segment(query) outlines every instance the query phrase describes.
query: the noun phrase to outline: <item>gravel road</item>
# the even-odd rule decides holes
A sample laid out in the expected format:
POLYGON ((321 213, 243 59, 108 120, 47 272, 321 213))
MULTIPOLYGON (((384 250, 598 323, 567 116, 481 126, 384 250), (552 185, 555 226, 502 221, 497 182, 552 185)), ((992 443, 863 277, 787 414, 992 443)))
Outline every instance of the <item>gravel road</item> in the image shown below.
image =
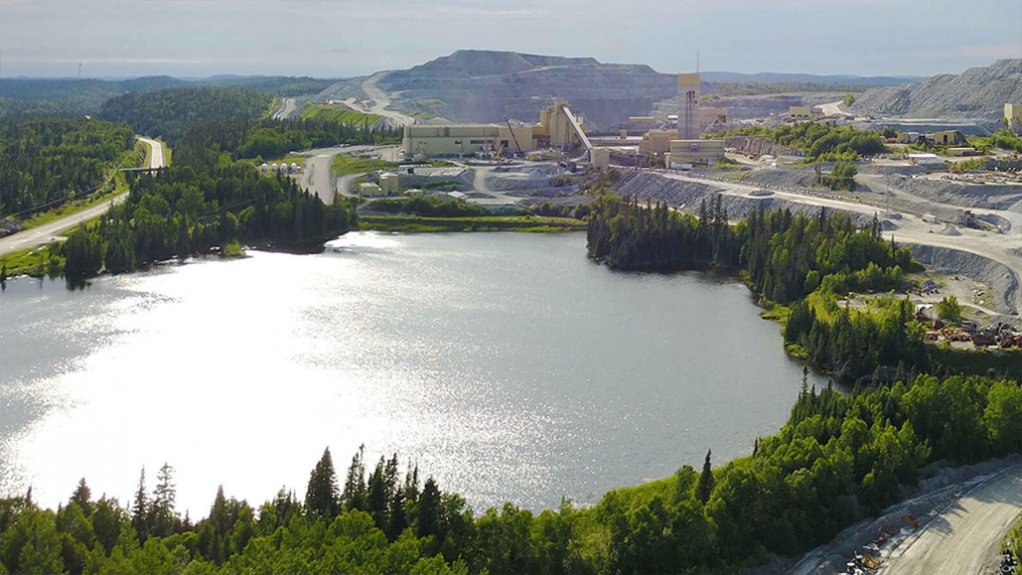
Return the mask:
POLYGON ((877 575, 925 575, 941 573, 971 575, 979 573, 1019 513, 1022 502, 1022 464, 1010 468, 1002 474, 976 486, 950 505, 942 514, 925 525, 919 531, 896 548, 883 564, 877 575))

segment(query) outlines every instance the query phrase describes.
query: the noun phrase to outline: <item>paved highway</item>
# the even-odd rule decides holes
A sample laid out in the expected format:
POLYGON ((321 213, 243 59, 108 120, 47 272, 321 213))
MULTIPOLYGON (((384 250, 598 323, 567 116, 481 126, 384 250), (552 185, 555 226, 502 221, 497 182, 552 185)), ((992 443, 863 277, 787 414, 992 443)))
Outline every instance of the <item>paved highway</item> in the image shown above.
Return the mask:
MULTIPOLYGON (((103 203, 37 227, 22 231, 0 239, 0 257, 12 252, 26 249, 39 247, 61 239, 60 234, 65 231, 85 221, 98 217, 106 212, 113 205, 121 202, 128 196, 126 192, 103 203)), ((152 139, 139 137, 139 140, 150 146, 151 151, 149 168, 162 168, 165 164, 162 144, 152 139)))
POLYGON ((926 575, 940 573, 964 575, 978 575, 995 552, 996 548, 1018 514, 1022 505, 1022 465, 1015 465, 1001 474, 976 486, 950 505, 943 513, 925 525, 918 532, 898 546, 885 561, 877 575, 926 575))

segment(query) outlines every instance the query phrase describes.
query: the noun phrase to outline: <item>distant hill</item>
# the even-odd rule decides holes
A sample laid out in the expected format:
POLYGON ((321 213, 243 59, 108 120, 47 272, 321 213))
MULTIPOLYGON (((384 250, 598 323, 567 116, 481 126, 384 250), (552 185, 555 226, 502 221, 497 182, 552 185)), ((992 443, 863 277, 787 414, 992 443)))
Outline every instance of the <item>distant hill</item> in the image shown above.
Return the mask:
MULTIPOLYGON (((369 80, 390 99, 390 109, 425 118, 437 116, 453 121, 472 122, 500 122, 505 116, 524 121, 535 121, 541 108, 556 98, 568 99, 577 111, 584 113, 587 123, 598 129, 607 129, 625 123, 629 116, 649 114, 659 103, 677 96, 677 75, 660 73, 645 65, 603 63, 593 58, 572 58, 483 50, 461 50, 405 70, 378 73, 370 77, 338 82, 318 96, 319 100, 375 99, 363 90, 362 83, 369 80)), ((769 94, 781 92, 823 92, 844 91, 854 86, 856 93, 872 86, 898 85, 915 80, 911 78, 840 76, 822 76, 807 74, 705 72, 702 76, 704 93, 715 93, 724 96, 769 94)))
POLYGON ((104 103, 110 99, 127 93, 148 92, 182 86, 212 86, 235 87, 266 92, 278 96, 292 96, 317 93, 336 81, 303 77, 263 76, 219 76, 210 78, 185 80, 168 76, 149 76, 131 79, 111 80, 67 78, 0 78, 0 116, 11 114, 36 114, 75 115, 96 114, 104 103))
POLYGON ((972 68, 959 75, 940 75, 909 85, 871 89, 858 97, 852 108, 859 112, 882 116, 897 116, 911 118, 981 119, 995 121, 1002 117, 1004 103, 1022 103, 1022 59, 1006 59, 997 61, 992 66, 972 68))
POLYGON ((752 74, 720 71, 701 72, 701 79, 706 82, 758 83, 759 84, 809 84, 843 86, 896 86, 919 81, 923 78, 907 76, 900 77, 880 76, 873 77, 849 75, 821 75, 794 73, 773 73, 769 72, 752 74))
MULTIPOLYGON (((587 122, 598 127, 605 127, 626 121, 628 116, 648 113, 656 101, 671 97, 676 93, 676 76, 658 73, 647 65, 604 64, 592 58, 571 58, 479 50, 460 50, 451 54, 408 69, 375 75, 376 87, 386 93, 391 100, 390 109, 409 112, 425 117, 436 116, 462 122, 500 122, 505 116, 525 121, 535 122, 541 108, 548 105, 556 98, 568 99, 577 110, 585 114, 587 122)), ((320 99, 358 97, 366 97, 359 87, 364 78, 337 84, 320 95, 320 99)))

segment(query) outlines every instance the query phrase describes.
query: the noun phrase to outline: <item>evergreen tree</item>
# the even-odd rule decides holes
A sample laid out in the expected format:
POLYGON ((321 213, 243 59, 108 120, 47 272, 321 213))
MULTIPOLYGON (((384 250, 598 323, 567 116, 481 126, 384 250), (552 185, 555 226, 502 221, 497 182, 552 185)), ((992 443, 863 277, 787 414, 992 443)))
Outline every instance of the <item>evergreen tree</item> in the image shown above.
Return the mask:
POLYGON ((416 511, 416 532, 419 537, 435 536, 439 534, 441 522, 441 493, 433 477, 429 477, 425 483, 421 494, 418 499, 416 511))
POLYGON ((305 501, 306 512, 310 517, 323 518, 329 521, 337 516, 340 506, 336 476, 329 448, 326 448, 321 458, 310 475, 305 501))
POLYGON ((85 478, 81 478, 70 500, 72 502, 77 503, 87 517, 92 514, 92 510, 91 491, 87 485, 85 478))
POLYGON ((352 462, 347 471, 345 483, 341 497, 341 501, 345 510, 366 510, 368 506, 367 499, 367 488, 365 482, 364 451, 364 445, 361 445, 356 453, 352 458, 352 462))
POLYGON ((143 542, 148 538, 149 532, 149 525, 150 507, 145 485, 145 470, 143 466, 141 471, 137 490, 134 499, 132 510, 132 525, 135 530, 138 537, 139 541, 143 542))
POLYGON ((157 485, 154 491, 150 512, 152 516, 151 531, 153 535, 164 537, 173 533, 177 527, 178 519, 175 509, 176 490, 173 480, 173 468, 166 462, 160 469, 157 476, 157 485))
POLYGON ((696 486, 696 498, 705 505, 709 500, 713 490, 714 484, 714 478, 712 470, 711 457, 711 450, 708 449, 704 462, 703 468, 696 486))

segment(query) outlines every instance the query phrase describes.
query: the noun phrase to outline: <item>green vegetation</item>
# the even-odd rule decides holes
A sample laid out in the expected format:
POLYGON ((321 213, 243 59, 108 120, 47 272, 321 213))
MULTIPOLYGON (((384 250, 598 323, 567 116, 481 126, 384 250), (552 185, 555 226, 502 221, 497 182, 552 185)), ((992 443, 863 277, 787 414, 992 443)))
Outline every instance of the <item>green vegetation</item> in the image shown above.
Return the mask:
POLYGON ((856 187, 854 177, 857 173, 856 167, 852 164, 844 162, 837 162, 833 167, 830 174, 823 178, 823 182, 830 190, 839 190, 854 191, 856 187))
POLYGON ((293 179, 280 175, 274 178, 263 178, 250 165, 230 162, 205 171, 197 171, 190 167, 168 169, 153 177, 137 178, 127 201, 111 209, 96 225, 78 228, 59 249, 66 259, 65 275, 73 281, 95 275, 104 269, 113 273, 131 271, 152 262, 206 252, 213 246, 225 246, 232 242, 316 243, 346 231, 355 224, 354 207, 345 202, 325 207, 318 197, 300 189, 293 179))
POLYGON ((28 275, 38 277, 46 275, 57 277, 63 272, 64 264, 63 258, 55 248, 55 245, 27 249, 9 253, 0 259, 0 276, 9 277, 20 275, 28 275))
POLYGON ((994 133, 993 135, 984 137, 976 136, 969 138, 969 142, 978 149, 986 152, 994 148, 1022 153, 1022 136, 1015 135, 1011 130, 1004 128, 994 133))
POLYGON ((971 171, 981 170, 985 169, 988 162, 988 158, 974 158, 957 162, 952 162, 949 167, 949 171, 953 173, 963 173, 971 171))
POLYGON ((961 307, 956 297, 952 295, 944 298, 937 304, 937 310, 940 317, 944 322, 952 324, 957 324, 961 322, 962 316, 962 312, 961 307))
POLYGON ((450 197, 416 195, 407 197, 380 199, 373 200, 364 205, 363 209, 370 212, 411 215, 433 218, 462 218, 486 215, 486 210, 476 204, 472 204, 450 197))
POLYGON ((261 92, 230 87, 176 87, 157 91, 128 93, 111 99, 104 103, 99 114, 104 119, 128 123, 138 133, 161 136, 172 146, 176 146, 186 131, 202 123, 214 120, 251 123, 261 118, 273 100, 272 96, 261 92))
POLYGON ((1022 515, 1020 515, 1005 538, 1005 543, 1006 547, 1010 548, 1016 562, 1022 562, 1022 515))
POLYGON ((341 479, 327 448, 311 473, 303 498, 283 489, 257 508, 217 490, 207 517, 194 521, 177 513, 173 468, 166 464, 157 472, 155 489, 148 491, 144 470, 129 508, 105 496, 96 501, 83 478, 66 503, 55 511, 40 508, 27 496, 0 500, 0 565, 9 573, 67 573, 236 574, 254 572, 433 574, 558 574, 730 572, 765 559, 769 553, 796 554, 828 540, 843 528, 897 500, 919 478, 922 467, 939 460, 967 463, 1017 452, 1022 438, 1022 390, 1017 382, 983 377, 920 377, 849 394, 803 387, 786 423, 775 435, 756 440, 753 453, 712 470, 708 451, 701 473, 685 464, 672 477, 607 493, 594 508, 578 509, 566 501, 558 509, 535 514, 510 504, 476 514, 457 493, 443 492, 431 477, 422 484, 417 467, 402 474, 396 455, 368 465, 361 449, 341 479))
POLYGON ((304 108, 298 118, 305 120, 319 120, 343 125, 354 126, 373 125, 383 117, 379 115, 360 112, 342 104, 311 104, 304 108))
POLYGON ((392 143, 401 139, 397 130, 372 130, 369 123, 340 124, 333 121, 321 119, 307 119, 278 121, 266 119, 256 124, 246 133, 236 151, 239 158, 274 158, 279 157, 291 151, 345 144, 377 144, 392 143))
POLYGON ((382 160, 365 157, 342 154, 337 154, 332 161, 332 168, 335 174, 339 176, 380 170, 393 169, 397 167, 396 164, 382 160))
POLYGON ((538 233, 572 231, 580 231, 585 229, 585 224, 578 220, 566 218, 525 216, 495 216, 449 217, 391 216, 360 215, 359 220, 359 229, 364 230, 417 233, 432 232, 471 232, 494 231, 533 232, 538 233))
POLYGON ((37 118, 25 120, 7 119, 0 123, 0 215, 25 218, 41 210, 52 209, 73 200, 85 198, 95 193, 102 194, 111 192, 115 185, 112 180, 116 167, 140 165, 141 154, 131 130, 126 124, 116 124, 98 120, 51 118, 37 118))
POLYGON ((842 100, 842 103, 846 106, 850 106, 854 104, 855 100, 855 96, 852 94, 846 94, 842 100))
POLYGON ((746 136, 762 138, 779 145, 797 148, 803 152, 809 160, 838 161, 852 161, 864 156, 875 155, 886 151, 884 136, 876 132, 858 130, 850 126, 831 127, 811 122, 801 122, 793 124, 787 124, 774 128, 752 126, 734 130, 716 133, 712 137, 721 138, 737 136, 746 136))

